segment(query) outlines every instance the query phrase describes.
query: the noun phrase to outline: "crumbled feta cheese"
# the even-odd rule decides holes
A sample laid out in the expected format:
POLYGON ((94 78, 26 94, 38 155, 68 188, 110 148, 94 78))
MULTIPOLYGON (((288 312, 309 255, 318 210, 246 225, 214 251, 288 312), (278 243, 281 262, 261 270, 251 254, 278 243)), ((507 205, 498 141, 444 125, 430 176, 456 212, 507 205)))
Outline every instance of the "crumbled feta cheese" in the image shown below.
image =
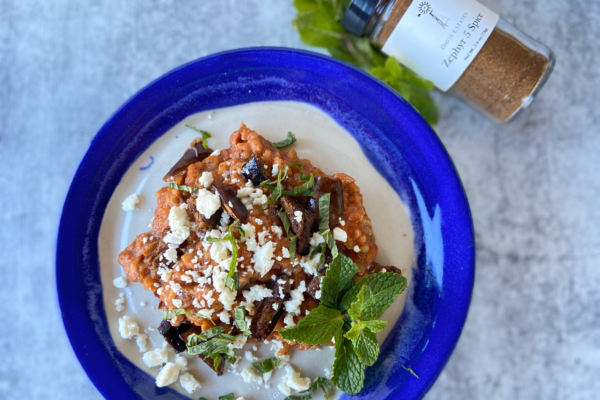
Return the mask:
POLYGON ((164 254, 165 258, 170 262, 175 263, 177 263, 178 258, 177 257, 177 252, 176 248, 170 248, 166 250, 164 254))
POLYGON ((186 283, 190 283, 194 280, 189 276, 185 275, 181 275, 183 276, 180 276, 181 281, 185 282, 186 283))
POLYGON ((180 308, 181 308, 183 304, 181 299, 173 299, 172 302, 173 306, 179 309, 180 308))
POLYGON ((295 211, 294 214, 294 219, 299 223, 303 222, 302 221, 302 217, 303 215, 302 211, 295 211))
POLYGON ((122 209, 127 212, 133 211, 138 209, 140 200, 137 194, 130 194, 122 203, 122 209))
POLYGON ((266 242, 267 236, 269 236, 269 232, 270 231, 266 230, 264 231, 263 231, 258 234, 258 242, 260 246, 264 246, 266 242))
POLYGON ((175 363, 167 362, 162 368, 156 378, 156 386, 160 387, 164 387, 174 383, 177 379, 180 371, 179 367, 175 363))
POLYGON ((246 308, 249 310, 253 309, 254 307, 253 303, 256 301, 260 301, 265 298, 272 297, 273 293, 271 289, 267 289, 265 285, 255 285, 250 287, 250 290, 243 291, 242 293, 245 299, 246 303, 246 308))
POLYGON ((226 310, 223 310, 221 313, 217 314, 220 320, 226 324, 229 324, 230 322, 231 317, 230 313, 226 310))
POLYGON ((291 314, 289 313, 285 316, 284 321, 284 323, 286 327, 288 327, 295 326, 296 324, 293 317, 295 317, 291 314))
POLYGON ((224 287, 222 291, 219 296, 219 300, 223 305, 225 309, 226 310, 230 311, 232 308, 235 301, 236 296, 236 292, 232 292, 228 287, 224 287))
POLYGON ((283 303, 288 314, 296 315, 300 315, 300 308, 301 304, 304 300, 304 296, 303 294, 306 290, 306 286, 304 281, 301 281, 297 289, 290 291, 290 295, 291 299, 283 303))
POLYGON ((283 231, 281 227, 274 225, 272 226, 271 227, 271 231, 275 234, 276 234, 278 238, 281 238, 283 233, 283 231))
POLYGON ((210 156, 219 156, 221 152, 221 151, 222 150, 218 149, 212 152, 210 156))
POLYGON ((345 226, 346 224, 346 222, 340 218, 339 217, 339 221, 341 226, 345 226))
POLYGON ((320 299, 321 297, 321 290, 317 290, 315 293, 315 299, 320 299))
POLYGON ((255 252, 251 260, 254 262, 254 270, 259 273, 261 277, 268 273, 274 264, 274 259, 273 261, 275 247, 272 241, 268 241, 264 246, 260 246, 255 252))
POLYGON ((115 302, 115 308, 117 312, 121 312, 124 311, 125 307, 125 303, 126 299, 124 293, 120 293, 119 297, 115 302))
POLYGON ((190 373, 186 372, 187 373, 183 373, 180 377, 180 383, 183 388, 190 394, 194 393, 197 389, 201 388, 200 384, 190 373))
POLYGON ((186 209, 188 204, 182 204, 184 205, 171 207, 168 218, 170 230, 170 232, 165 236, 164 241, 176 248, 188 238, 190 233, 190 221, 186 209))
POLYGON ((235 340, 227 346, 230 348, 233 349, 241 349, 245 344, 247 340, 247 337, 242 334, 238 334, 240 335, 235 336, 235 340))
POLYGON ((300 265, 308 275, 314 275, 316 272, 321 263, 321 253, 318 253, 314 255, 312 259, 308 256, 304 256, 300 261, 300 265))
POLYGON ((280 383, 278 386, 278 388, 280 391, 282 393, 287 396, 290 396, 291 394, 292 393, 290 388, 284 383, 280 383))
POLYGON ((309 245, 313 247, 315 247, 321 243, 324 243, 325 241, 322 235, 317 232, 316 232, 314 233, 313 233, 309 241, 309 245))
POLYGON ((347 238, 347 233, 343 230, 337 227, 333 229, 333 235, 335 240, 343 242, 346 242, 347 238))
POLYGON ((277 176, 279 171, 279 165, 277 164, 273 164, 272 169, 272 174, 273 176, 277 176))
POLYGON ((255 221, 258 225, 263 225, 263 223, 262 219, 256 218, 255 221))
POLYGON ((248 250, 251 251, 255 251, 258 249, 258 245, 255 238, 256 234, 256 229, 254 225, 250 224, 243 224, 242 227, 245 233, 245 237, 241 237, 241 242, 245 243, 248 250))
POLYGON ((246 352, 245 350, 245 358, 250 361, 254 361, 258 360, 258 356, 257 358, 251 351, 247 350, 246 352))
POLYGON ((144 353, 142 357, 143 361, 147 367, 151 368, 152 367, 160 366, 164 364, 168 361, 168 350, 166 346, 166 341, 162 348, 157 348, 151 351, 144 353))
POLYGON ((330 366, 329 368, 325 368, 324 372, 327 379, 331 379, 332 375, 332 369, 330 366))
POLYGON ((184 371, 187 369, 188 363, 187 359, 184 355, 180 354, 178 354, 176 355, 175 364, 179 367, 180 371, 184 371))
POLYGON ((117 288, 122 289, 128 286, 129 282, 127 278, 123 277, 119 277, 113 280, 113 285, 117 288))
POLYGON ((129 317, 125 315, 118 320, 118 329, 120 334, 122 338, 127 339, 131 339, 135 336, 139 334, 139 328, 138 324, 129 317))
POLYGON ((198 196, 196 200, 196 208, 204 217, 209 218, 221 207, 220 199, 218 195, 214 194, 206 189, 200 189, 197 194, 198 196))
POLYGON ((263 379, 262 376, 259 371, 252 367, 249 367, 242 371, 241 375, 244 380, 244 382, 248 383, 253 382, 257 382, 261 384, 263 383, 263 379))
POLYGON ((355 245, 353 249, 356 253, 359 253, 360 251, 360 247, 357 245, 355 245))
POLYGON ((289 249, 285 247, 282 247, 282 257, 285 258, 290 258, 290 256, 289 249))
POLYGON ((288 364, 285 366, 286 370, 286 374, 281 381, 290 388, 300 392, 309 389, 311 383, 311 379, 307 377, 302 377, 299 371, 295 370, 292 365, 288 364))
POLYGON ((147 346, 146 348, 148 337, 146 334, 142 333, 141 333, 137 335, 136 339, 136 343, 138 347, 140 352, 146 352, 147 350, 147 346))
POLYGON ((199 179, 199 184, 203 186, 207 189, 211 187, 211 186, 214 182, 214 180, 212 172, 208 172, 207 171, 203 172, 199 179))
POLYGON ((175 282, 173 282, 170 284, 171 288, 175 294, 179 295, 180 294, 182 289, 180 284, 175 282))

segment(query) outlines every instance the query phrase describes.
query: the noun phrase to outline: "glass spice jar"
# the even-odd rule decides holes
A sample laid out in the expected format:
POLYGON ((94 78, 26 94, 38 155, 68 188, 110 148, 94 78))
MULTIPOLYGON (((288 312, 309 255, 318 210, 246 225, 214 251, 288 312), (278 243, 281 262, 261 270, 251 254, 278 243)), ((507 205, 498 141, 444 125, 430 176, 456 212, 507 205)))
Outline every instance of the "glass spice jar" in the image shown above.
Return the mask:
POLYGON ((551 74, 556 59, 550 49, 526 35, 474 0, 352 0, 344 15, 343 24, 346 29, 359 36, 367 35, 375 46, 418 74, 434 83, 438 89, 453 94, 480 111, 498 121, 508 121, 531 102, 551 74))

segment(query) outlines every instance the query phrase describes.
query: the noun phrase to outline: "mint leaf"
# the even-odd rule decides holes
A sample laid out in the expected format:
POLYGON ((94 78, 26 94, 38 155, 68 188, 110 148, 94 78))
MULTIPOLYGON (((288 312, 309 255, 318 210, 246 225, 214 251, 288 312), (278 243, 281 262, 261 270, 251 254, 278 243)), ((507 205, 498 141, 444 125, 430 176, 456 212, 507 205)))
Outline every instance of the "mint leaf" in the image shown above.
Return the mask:
POLYGON ((238 327, 245 337, 250 336, 251 332, 248 327, 245 316, 245 306, 241 306, 236 308, 234 313, 236 326, 238 327))
POLYGON ((360 281, 344 295, 341 305, 343 310, 348 310, 357 299, 359 293, 363 286, 369 286, 373 295, 363 306, 360 317, 361 320, 373 320, 379 318, 388 307, 393 303, 396 298, 406 287, 406 278, 398 274, 389 272, 379 273, 370 275, 360 281))
POLYGON ((352 319, 362 319, 361 316, 365 308, 369 303, 373 296, 371 289, 367 285, 363 285, 356 299, 352 304, 348 312, 348 313, 352 319))
POLYGON ((235 395, 234 393, 232 393, 222 396, 219 397, 218 400, 234 400, 236 396, 235 395))
POLYGON ((289 252, 290 256, 290 260, 292 264, 292 266, 295 262, 295 258, 297 241, 297 238, 294 234, 294 236, 290 238, 289 252))
POLYGON ((210 132, 198 129, 196 127, 192 126, 186 124, 185 126, 194 130, 202 135, 202 144, 203 148, 207 149, 207 139, 212 137, 211 133, 210 132))
POLYGON ((180 308, 168 312, 162 315, 161 318, 163 320, 167 320, 171 319, 176 316, 183 314, 186 314, 186 310, 182 308, 180 308))
POLYGON ((329 228, 330 212, 330 200, 331 194, 327 193, 322 195, 319 199, 319 216, 320 220, 319 227, 319 233, 323 233, 331 228, 329 228))
POLYGON ((339 310, 328 308, 322 304, 313 310, 295 326, 283 328, 279 332, 282 337, 287 340, 294 340, 311 345, 323 344, 329 342, 340 331, 343 324, 343 316, 339 310))
POLYGON ((355 283, 355 276, 359 269, 358 267, 351 259, 340 253, 333 260, 330 265, 322 282, 321 295, 321 304, 327 307, 337 309, 340 302, 344 295, 355 283))
POLYGON ((197 188, 193 188, 189 186, 183 185, 178 185, 174 183, 169 183, 168 187, 171 189, 176 189, 182 191, 186 191, 190 193, 198 193, 199 191, 199 189, 197 188))
POLYGON ((289 167, 287 165, 283 171, 279 170, 277 179, 276 181, 268 180, 261 182, 260 186, 265 187, 273 191, 269 196, 267 200, 260 209, 264 209, 268 205, 275 205, 283 193, 282 180, 286 178, 288 171, 289 167), (272 186, 274 184, 277 186, 272 186))
POLYGON ((352 324, 351 328, 348 330, 344 336, 348 339, 353 340, 357 339, 361 333, 364 329, 368 329, 374 333, 378 332, 384 329, 387 325, 387 321, 380 321, 377 320, 373 321, 361 321, 352 324))
POLYGON ((364 386, 365 372, 365 366, 354 351, 351 342, 343 337, 341 330, 336 337, 336 351, 332 374, 332 381, 338 388, 349 394, 356 394, 360 392, 364 386))
POLYGON ((383 66, 378 66, 371 69, 370 73, 380 79, 398 92, 417 109, 426 120, 431 124, 437 123, 439 117, 439 113, 437 108, 430 96, 429 92, 433 87, 433 83, 421 78, 410 70, 400 65, 394 57, 388 57, 383 66))
POLYGON ((329 47, 336 46, 343 37, 344 29, 340 23, 335 23, 324 9, 315 9, 299 13, 292 22, 293 26, 299 33, 303 42, 313 46, 322 47, 329 47))
POLYGON ((368 366, 373 365, 377 359, 379 355, 380 349, 379 343, 377 341, 375 333, 372 332, 367 328, 361 330, 357 338, 351 341, 354 351, 362 363, 368 366))
POLYGON ((325 400, 328 400, 328 391, 334 388, 332 385, 327 379, 322 377, 318 377, 312 384, 309 389, 298 393, 305 395, 299 397, 297 396, 288 396, 283 400, 311 400, 313 395, 319 388, 323 390, 325 400))
POLYGON ((382 331, 388 325, 388 321, 372 320, 370 321, 361 321, 364 327, 369 329, 370 330, 375 333, 382 331))
POLYGON ((253 367, 255 368, 263 374, 267 373, 279 367, 281 361, 278 357, 274 357, 265 360, 261 362, 252 363, 253 367))
POLYGON ((296 142, 297 140, 295 136, 292 132, 288 132, 287 137, 287 138, 281 141, 277 142, 273 142, 271 143, 274 147, 279 148, 285 147, 290 145, 296 142))

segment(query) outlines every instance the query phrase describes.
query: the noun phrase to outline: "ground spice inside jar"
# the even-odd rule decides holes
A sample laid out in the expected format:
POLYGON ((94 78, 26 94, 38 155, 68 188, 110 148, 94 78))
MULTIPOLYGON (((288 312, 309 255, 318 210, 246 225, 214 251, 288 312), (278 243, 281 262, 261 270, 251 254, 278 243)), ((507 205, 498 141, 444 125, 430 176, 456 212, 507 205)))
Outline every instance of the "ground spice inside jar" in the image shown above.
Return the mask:
MULTIPOLYGON (((526 103, 540 83, 547 75, 550 61, 546 56, 525 46, 520 40, 496 26, 477 55, 449 91, 474 104, 499 121, 506 121, 526 103)), ((392 5, 387 18, 372 38, 374 42, 383 46, 386 42, 412 2, 412 0, 397 0, 392 5)))

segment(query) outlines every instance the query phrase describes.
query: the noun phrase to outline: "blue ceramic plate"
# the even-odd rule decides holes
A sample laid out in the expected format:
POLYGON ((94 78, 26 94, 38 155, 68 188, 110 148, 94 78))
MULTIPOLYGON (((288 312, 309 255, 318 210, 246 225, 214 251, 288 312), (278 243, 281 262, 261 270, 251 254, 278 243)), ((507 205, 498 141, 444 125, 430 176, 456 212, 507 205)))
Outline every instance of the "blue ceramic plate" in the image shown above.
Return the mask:
POLYGON ((406 308, 382 346, 382 355, 376 364, 367 370, 365 390, 354 398, 411 400, 422 398, 438 376, 456 345, 466 318, 472 292, 474 273, 474 236, 468 203, 459 178, 447 153, 434 132, 412 106, 383 84, 356 68, 321 55, 297 50, 270 48, 252 48, 222 53, 197 60, 175 69, 144 88, 115 113, 97 134, 77 171, 66 199, 59 229, 57 251, 57 288, 65 328, 76 355, 95 386, 107 399, 180 399, 185 398, 171 389, 155 387, 154 378, 137 368, 118 351, 111 337, 104 307, 98 251, 98 237, 103 215, 112 194, 130 165, 157 139, 177 123, 192 114, 247 103, 278 100, 303 102, 319 108, 331 117, 357 140, 367 158, 408 206, 415 235, 415 252, 418 256, 408 300, 412 306, 406 308), (419 379, 412 376, 403 366, 417 371, 419 379))

